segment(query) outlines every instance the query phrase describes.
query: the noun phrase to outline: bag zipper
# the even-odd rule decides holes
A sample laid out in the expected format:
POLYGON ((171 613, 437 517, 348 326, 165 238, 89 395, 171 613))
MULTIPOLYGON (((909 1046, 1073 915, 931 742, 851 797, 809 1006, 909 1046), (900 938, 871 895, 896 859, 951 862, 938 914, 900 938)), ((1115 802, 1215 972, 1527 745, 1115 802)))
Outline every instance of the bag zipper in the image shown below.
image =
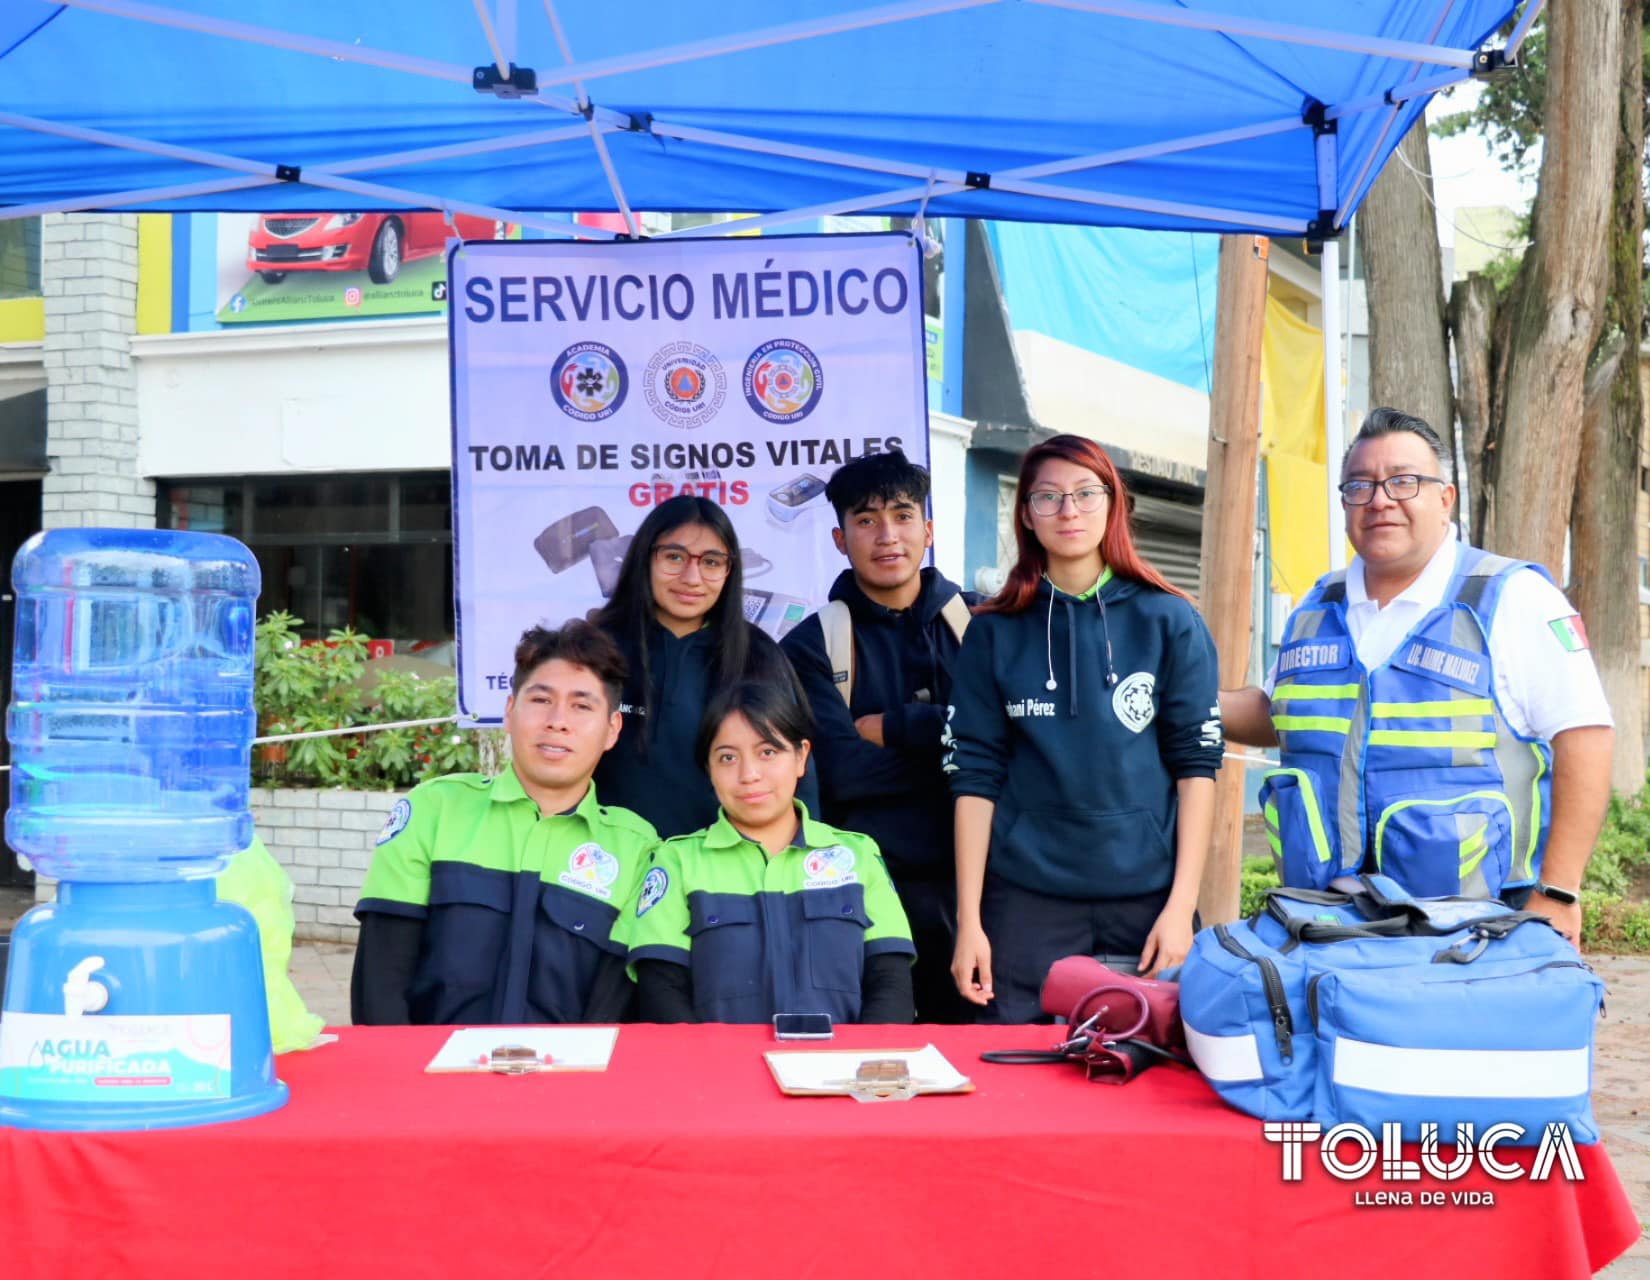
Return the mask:
POLYGON ((1225 924, 1218 924, 1213 928, 1217 939, 1225 950, 1259 967, 1272 1022, 1275 1039, 1281 1059, 1287 1065, 1293 1060, 1292 1040, 1293 1025, 1282 980, 1274 962, 1269 957, 1253 955, 1232 936, 1225 924))

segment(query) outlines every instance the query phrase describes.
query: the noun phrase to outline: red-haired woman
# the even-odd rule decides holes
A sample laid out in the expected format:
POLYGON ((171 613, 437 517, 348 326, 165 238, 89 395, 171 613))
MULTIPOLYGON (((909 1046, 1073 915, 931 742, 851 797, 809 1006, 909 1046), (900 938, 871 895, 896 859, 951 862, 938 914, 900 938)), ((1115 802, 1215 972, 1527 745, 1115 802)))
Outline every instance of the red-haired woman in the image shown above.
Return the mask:
POLYGON ((1053 961, 1070 954, 1098 955, 1155 974, 1182 961, 1191 943, 1196 898, 1212 822, 1214 778, 1222 753, 1215 652, 1207 627, 1189 600, 1139 557, 1130 536, 1127 493, 1113 461, 1091 440, 1063 434, 1031 448, 1021 463, 1016 497, 1017 561, 1001 593, 983 605, 967 632, 954 678, 946 762, 956 806, 959 930, 952 975, 983 1021, 1028 1022, 1039 1018, 1039 989, 1053 961))

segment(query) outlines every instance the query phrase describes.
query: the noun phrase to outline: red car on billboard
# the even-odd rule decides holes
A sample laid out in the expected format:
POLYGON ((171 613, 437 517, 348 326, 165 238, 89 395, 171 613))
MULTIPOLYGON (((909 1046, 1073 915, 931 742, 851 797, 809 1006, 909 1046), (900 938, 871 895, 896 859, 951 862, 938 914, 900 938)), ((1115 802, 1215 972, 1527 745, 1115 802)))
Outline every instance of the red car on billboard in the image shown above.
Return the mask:
MULTIPOLYGON (((394 279, 402 264, 441 252, 450 233, 445 216, 436 212, 407 213, 285 213, 260 215, 248 239, 247 267, 271 285, 281 282, 291 271, 366 271, 374 284, 388 284, 394 279)), ((462 214, 453 217, 458 239, 504 239, 511 224, 462 214)))

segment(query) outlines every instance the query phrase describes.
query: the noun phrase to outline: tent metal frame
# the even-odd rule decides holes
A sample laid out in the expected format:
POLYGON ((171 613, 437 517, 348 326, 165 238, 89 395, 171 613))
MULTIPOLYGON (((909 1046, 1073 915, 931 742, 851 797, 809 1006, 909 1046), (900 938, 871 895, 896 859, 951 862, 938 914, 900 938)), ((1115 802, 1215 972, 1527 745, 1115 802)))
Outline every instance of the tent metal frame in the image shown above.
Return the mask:
MULTIPOLYGON (((581 123, 318 165, 280 165, 2 112, 0 125, 165 157, 220 171, 221 176, 190 183, 0 208, 0 219, 140 205, 293 182, 400 205, 513 222, 550 236, 610 240, 621 237, 611 230, 473 202, 442 199, 415 190, 349 176, 444 159, 490 154, 589 138, 630 237, 641 232, 605 138, 617 131, 640 132, 682 144, 743 151, 915 180, 909 185, 691 231, 694 236, 743 234, 828 216, 861 212, 988 189, 1053 201, 1163 214, 1237 231, 1307 235, 1324 243, 1321 265, 1325 372, 1325 421, 1331 510, 1344 436, 1340 351, 1341 309, 1338 234, 1405 104, 1513 61, 1546 0, 1529 0, 1501 50, 1466 50, 1434 43, 1458 0, 1445 0, 1426 42, 1385 39, 1324 27, 1281 23, 1148 0, 1021 0, 1031 4, 1244 38, 1368 55, 1409 64, 1406 75, 1384 91, 1352 102, 1323 104, 1301 118, 1282 119, 980 174, 776 141, 617 112, 592 102, 587 85, 607 77, 1004 3, 1010 0, 910 0, 580 63, 569 46, 554 0, 541 0, 563 64, 536 72, 537 89, 521 103, 580 118, 581 123), (1043 179, 1299 129, 1314 130, 1320 216, 1308 225, 1266 214, 1080 188, 1043 179), (1336 121, 1371 111, 1385 113, 1381 133, 1344 201, 1339 196, 1336 121), (572 88, 572 98, 544 91, 559 85, 572 88)), ((182 11, 138 0, 57 0, 66 7, 477 87, 481 69, 182 11)), ((518 0, 471 0, 499 83, 514 86, 518 0)), ((1331 532, 1330 563, 1344 563, 1344 545, 1331 532)))

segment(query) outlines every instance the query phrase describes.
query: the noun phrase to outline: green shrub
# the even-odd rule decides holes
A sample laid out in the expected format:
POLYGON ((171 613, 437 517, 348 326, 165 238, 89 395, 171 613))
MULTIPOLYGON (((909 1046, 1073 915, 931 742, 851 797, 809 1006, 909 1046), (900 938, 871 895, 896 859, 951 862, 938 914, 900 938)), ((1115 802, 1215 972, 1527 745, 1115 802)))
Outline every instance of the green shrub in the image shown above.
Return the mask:
POLYGON ((1626 900, 1622 897, 1584 889, 1582 896, 1582 950, 1589 952, 1622 953, 1650 951, 1650 904, 1626 900))
POLYGON ((1265 891, 1279 886, 1280 880, 1273 860, 1268 857, 1252 857, 1243 860, 1240 870, 1240 895, 1239 914, 1241 918, 1247 918, 1263 908, 1265 891))
MULTIPOLYGON (((360 689, 369 638, 348 629, 333 631, 323 644, 302 643, 297 633, 303 619, 278 611, 261 620, 256 631, 255 701, 261 737, 369 724, 450 717, 456 708, 456 680, 450 676, 427 681, 410 672, 383 672, 368 698, 360 689)), ((479 768, 478 732, 440 724, 271 744, 254 751, 254 779, 272 787, 343 787, 353 789, 405 789, 429 777, 479 768)))
POLYGON ((1584 878, 1583 887, 1608 895, 1621 896, 1628 892, 1635 873, 1650 862, 1650 786, 1634 797, 1612 796, 1605 820, 1584 878))

